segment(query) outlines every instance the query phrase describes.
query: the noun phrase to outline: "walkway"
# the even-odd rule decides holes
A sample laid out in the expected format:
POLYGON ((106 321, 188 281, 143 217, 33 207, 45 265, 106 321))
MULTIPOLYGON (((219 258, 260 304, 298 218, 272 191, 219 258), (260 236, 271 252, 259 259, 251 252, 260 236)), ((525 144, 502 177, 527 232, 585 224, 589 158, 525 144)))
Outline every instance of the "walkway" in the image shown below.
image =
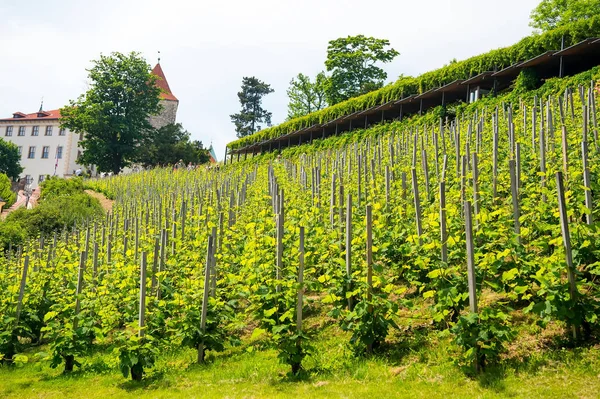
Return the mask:
MULTIPOLYGON (((4 219, 10 213, 20 208, 25 206, 26 201, 26 197, 24 194, 23 190, 20 190, 17 195, 17 200, 10 208, 4 209, 0 215, 0 219, 4 219)), ((40 188, 38 187, 32 191, 32 194, 29 201, 32 207, 36 206, 39 199, 40 193, 40 188)))

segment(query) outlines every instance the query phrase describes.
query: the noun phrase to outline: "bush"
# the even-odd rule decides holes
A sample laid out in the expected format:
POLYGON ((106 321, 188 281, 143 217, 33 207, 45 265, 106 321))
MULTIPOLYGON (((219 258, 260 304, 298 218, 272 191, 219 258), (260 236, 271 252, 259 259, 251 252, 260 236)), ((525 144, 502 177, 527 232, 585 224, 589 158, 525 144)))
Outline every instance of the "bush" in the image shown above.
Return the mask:
POLYGON ((79 177, 75 178, 67 179, 56 177, 50 177, 41 184, 41 190, 42 190, 40 199, 43 200, 54 197, 61 196, 69 196, 83 192, 84 190, 83 180, 79 177))
POLYGON ((0 173, 0 196, 6 203, 3 208, 4 209, 10 207, 16 200, 16 195, 11 189, 11 182, 7 175, 0 173))
POLYGON ((6 221, 17 224, 23 227, 28 237, 37 237, 41 235, 47 236, 61 230, 65 227, 70 228, 76 223, 84 222, 84 220, 97 218, 103 215, 103 210, 98 200, 84 193, 78 193, 73 195, 50 197, 40 202, 38 206, 33 209, 29 210, 22 208, 15 211, 7 216, 6 221))
POLYGON ((12 221, 14 222, 0 222, 0 252, 8 250, 11 243, 14 250, 25 241, 26 235, 26 231, 20 223, 12 221))

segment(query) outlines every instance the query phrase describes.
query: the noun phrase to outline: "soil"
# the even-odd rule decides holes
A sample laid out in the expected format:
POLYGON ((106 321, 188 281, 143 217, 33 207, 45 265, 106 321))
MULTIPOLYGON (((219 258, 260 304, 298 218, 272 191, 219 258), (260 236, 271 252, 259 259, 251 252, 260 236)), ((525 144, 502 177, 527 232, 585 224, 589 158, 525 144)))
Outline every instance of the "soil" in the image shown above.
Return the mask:
POLYGON ((85 190, 86 193, 91 196, 99 200, 100 203, 104 210, 108 212, 112 209, 114 202, 114 201, 109 199, 102 194, 94 191, 92 190, 85 190))

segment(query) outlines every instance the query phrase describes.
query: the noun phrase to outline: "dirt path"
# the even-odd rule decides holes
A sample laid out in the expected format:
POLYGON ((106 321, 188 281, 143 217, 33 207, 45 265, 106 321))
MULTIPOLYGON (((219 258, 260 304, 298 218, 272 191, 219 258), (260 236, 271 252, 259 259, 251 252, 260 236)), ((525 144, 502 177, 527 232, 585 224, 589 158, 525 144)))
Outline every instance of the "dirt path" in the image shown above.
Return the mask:
POLYGON ((114 201, 109 199, 102 194, 94 191, 92 190, 85 190, 86 193, 91 196, 99 200, 100 203, 103 208, 107 212, 111 210, 113 205, 114 201))

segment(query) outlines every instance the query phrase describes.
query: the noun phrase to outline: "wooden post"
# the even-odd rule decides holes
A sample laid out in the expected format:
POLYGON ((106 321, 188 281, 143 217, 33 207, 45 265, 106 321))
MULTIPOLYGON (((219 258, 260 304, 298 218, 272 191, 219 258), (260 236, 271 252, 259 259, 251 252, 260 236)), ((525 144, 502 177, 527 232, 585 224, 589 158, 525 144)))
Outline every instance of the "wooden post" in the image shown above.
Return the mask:
POLYGON ((19 295, 18 299, 15 320, 16 318, 15 326, 18 326, 20 316, 22 309, 22 305, 26 283, 29 266, 29 255, 26 255, 24 261, 24 265, 21 280, 19 291, 19 295))
MULTIPOLYGON (((346 276, 348 281, 347 292, 350 292, 352 289, 352 285, 351 281, 352 277, 351 256, 352 248, 352 198, 351 194, 348 194, 347 202, 346 217, 346 270, 346 276)), ((351 310, 353 309, 353 298, 348 296, 348 309, 351 310)))
POLYGON ((520 227, 520 223, 519 219, 520 217, 520 213, 518 201, 518 188, 516 168, 516 164, 515 160, 510 159, 509 162, 510 177, 511 185, 512 202, 513 208, 514 232, 515 233, 518 245, 521 245, 520 227))
MULTIPOLYGON (((565 249, 565 253, 567 268, 567 273, 569 285, 570 298, 573 303, 577 300, 578 293, 576 288, 575 273, 572 256, 572 252, 566 205, 565 200, 563 180, 562 172, 556 172, 556 179, 558 195, 558 201, 563 242, 565 249)), ((572 325, 573 339, 578 340, 579 338, 579 333, 578 328, 574 325, 572 325)))
POLYGON ((588 225, 592 225, 592 212, 593 206, 592 199, 591 184, 590 171, 588 163, 588 149, 586 141, 582 141, 581 145, 582 149, 583 180, 585 193, 585 204, 587 209, 586 214, 586 221, 588 225))
POLYGON ((441 260, 444 264, 448 262, 447 241, 447 232, 446 209, 445 184, 445 180, 441 180, 439 184, 440 204, 440 229, 441 251, 441 260))
MULTIPOLYGON (((366 251, 367 273, 367 302, 369 302, 368 309, 368 313, 373 313, 373 307, 370 303, 372 299, 372 293, 373 289, 372 276, 373 272, 372 267, 373 262, 372 247, 372 209, 371 205, 367 205, 366 210, 366 251)), ((367 347, 367 353, 372 355, 373 349, 373 343, 369 343, 367 347)))
POLYGON ((152 274, 151 281, 151 294, 154 295, 156 291, 157 279, 157 275, 159 259, 160 241, 159 237, 155 237, 155 242, 153 256, 152 274))
POLYGON ((146 280, 147 258, 147 254, 144 250, 141 257, 140 278, 140 292, 139 315, 139 338, 143 337, 145 334, 145 318, 146 296, 146 280))
POLYGON ((479 189, 478 185, 479 177, 478 161, 478 157, 476 151, 472 155, 473 180, 472 182, 473 188, 473 201, 474 215, 476 230, 480 229, 479 228, 479 221, 478 217, 479 211, 479 189))
POLYGON ((298 281, 298 285, 296 314, 296 324, 298 334, 302 331, 302 321, 303 299, 303 295, 304 289, 303 284, 304 262, 304 258, 305 252, 304 248, 305 230, 304 226, 300 226, 299 230, 299 260, 298 281))
POLYGON ((421 245, 421 237, 422 233, 421 220, 421 208, 419 196, 419 192, 417 178, 416 171, 413 167, 411 170, 412 176, 412 183, 414 196, 415 216, 417 234, 419 238, 419 245, 421 245))
POLYGON ((75 308, 73 322, 73 330, 76 330, 78 327, 78 320, 77 315, 79 314, 81 305, 80 300, 80 295, 82 291, 83 287, 83 278, 85 270, 85 265, 87 254, 83 250, 80 255, 80 258, 78 270, 78 277, 76 289, 76 295, 75 308))
MULTIPOLYGON (((207 250, 205 270, 204 281, 204 285, 203 298, 201 312, 201 324, 200 328, 203 335, 206 331, 206 324, 207 310, 209 297, 211 274, 211 256, 213 243, 213 239, 212 235, 208 237, 207 250)), ((203 341, 198 344, 198 352, 197 359, 198 363, 204 363, 204 343, 203 341)))

